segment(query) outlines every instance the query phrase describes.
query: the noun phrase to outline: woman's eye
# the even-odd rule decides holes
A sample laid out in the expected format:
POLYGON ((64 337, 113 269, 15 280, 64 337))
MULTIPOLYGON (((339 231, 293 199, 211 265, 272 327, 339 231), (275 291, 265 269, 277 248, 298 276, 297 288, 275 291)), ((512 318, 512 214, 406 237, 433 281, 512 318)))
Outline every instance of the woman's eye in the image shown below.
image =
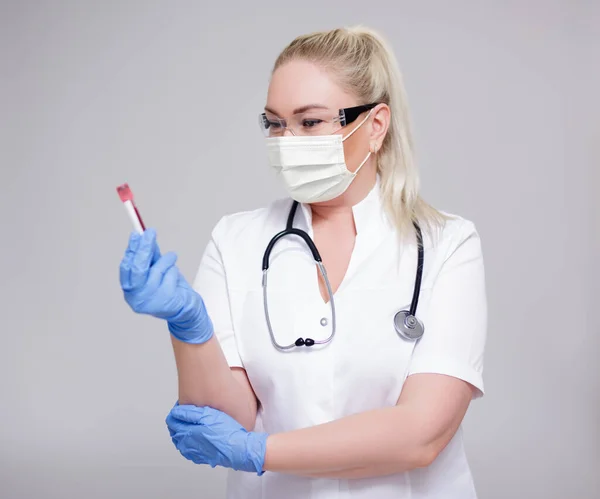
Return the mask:
POLYGON ((303 127, 305 127, 310 128, 320 124, 324 121, 323 120, 317 119, 304 119, 302 123, 303 127))
POLYGON ((281 124, 278 122, 272 121, 268 121, 267 124, 268 128, 276 129, 280 128, 281 124))

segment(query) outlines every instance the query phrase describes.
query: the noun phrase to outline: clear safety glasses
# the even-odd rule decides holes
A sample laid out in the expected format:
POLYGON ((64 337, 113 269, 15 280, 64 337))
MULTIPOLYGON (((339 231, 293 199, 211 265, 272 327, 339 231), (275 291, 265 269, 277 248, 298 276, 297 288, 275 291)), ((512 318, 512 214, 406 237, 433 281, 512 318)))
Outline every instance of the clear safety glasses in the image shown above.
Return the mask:
POLYGON ((259 125, 265 137, 276 137, 284 135, 286 128, 294 135, 298 136, 331 135, 340 129, 356 120, 361 114, 374 108, 378 104, 375 103, 342 109, 339 109, 337 115, 332 115, 332 111, 328 109, 315 107, 293 115, 288 118, 279 118, 269 111, 259 114, 259 125))

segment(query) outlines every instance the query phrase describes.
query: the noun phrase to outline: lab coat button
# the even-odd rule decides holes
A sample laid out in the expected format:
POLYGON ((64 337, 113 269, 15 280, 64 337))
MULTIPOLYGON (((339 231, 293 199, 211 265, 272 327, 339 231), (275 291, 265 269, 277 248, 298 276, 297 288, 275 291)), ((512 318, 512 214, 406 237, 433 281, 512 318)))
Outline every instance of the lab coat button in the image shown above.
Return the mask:
POLYGON ((326 326, 328 323, 328 321, 326 317, 322 317, 324 318, 321 318, 320 322, 321 326, 326 326))

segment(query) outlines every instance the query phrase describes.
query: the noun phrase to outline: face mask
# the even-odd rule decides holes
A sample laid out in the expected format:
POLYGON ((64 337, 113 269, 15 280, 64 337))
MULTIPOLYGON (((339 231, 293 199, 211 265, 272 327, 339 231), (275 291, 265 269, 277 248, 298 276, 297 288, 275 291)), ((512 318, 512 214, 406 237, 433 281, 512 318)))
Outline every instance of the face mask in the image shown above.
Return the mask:
POLYGON ((287 136, 266 138, 269 163, 279 174, 291 198, 301 203, 313 203, 327 201, 335 198, 345 192, 362 167, 370 157, 370 151, 354 173, 349 171, 345 163, 343 141, 350 137, 369 118, 370 112, 363 121, 344 138, 340 134, 321 136, 287 136))

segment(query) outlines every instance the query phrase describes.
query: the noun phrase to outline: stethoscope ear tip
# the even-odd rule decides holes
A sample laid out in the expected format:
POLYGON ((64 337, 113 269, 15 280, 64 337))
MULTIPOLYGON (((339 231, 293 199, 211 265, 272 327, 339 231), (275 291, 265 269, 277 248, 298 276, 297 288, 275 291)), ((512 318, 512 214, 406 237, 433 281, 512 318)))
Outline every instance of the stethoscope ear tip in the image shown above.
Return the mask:
POLYGON ((316 341, 310 338, 302 339, 304 338, 299 338, 294 342, 295 346, 305 346, 309 347, 314 345, 316 341))

